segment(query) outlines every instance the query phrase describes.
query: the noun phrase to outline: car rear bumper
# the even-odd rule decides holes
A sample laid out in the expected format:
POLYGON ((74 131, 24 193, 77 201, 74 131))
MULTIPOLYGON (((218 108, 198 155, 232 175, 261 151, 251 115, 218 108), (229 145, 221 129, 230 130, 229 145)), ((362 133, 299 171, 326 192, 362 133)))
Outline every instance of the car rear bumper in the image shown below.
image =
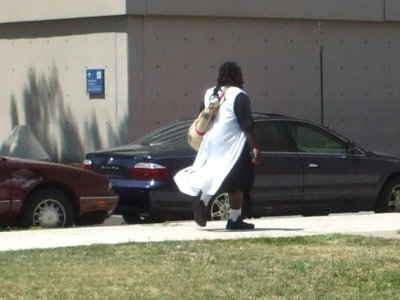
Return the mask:
POLYGON ((194 201, 198 199, 198 197, 189 196, 174 190, 158 190, 149 192, 150 206, 150 214, 154 215, 165 216, 166 218, 171 220, 193 218, 193 210, 192 206, 194 201))
POLYGON ((121 214, 128 214, 132 213, 141 214, 141 213, 148 214, 150 209, 151 204, 151 200, 149 198, 149 193, 154 190, 163 189, 168 188, 169 185, 163 181, 155 180, 146 181, 134 180, 122 178, 111 178, 110 181, 111 182, 113 191, 120 196, 117 207, 114 213, 121 214))

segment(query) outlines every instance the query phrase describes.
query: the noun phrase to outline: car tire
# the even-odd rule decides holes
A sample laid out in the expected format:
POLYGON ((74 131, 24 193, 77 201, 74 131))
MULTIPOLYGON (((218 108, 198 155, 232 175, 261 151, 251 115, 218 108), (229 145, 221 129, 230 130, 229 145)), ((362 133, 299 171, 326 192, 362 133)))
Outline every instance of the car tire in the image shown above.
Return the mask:
POLYGON ((124 213, 126 214, 122 214, 123 220, 128 224, 142 224, 155 223, 159 223, 164 222, 164 219, 155 216, 149 215, 141 215, 137 213, 124 213))
POLYGON ((392 212, 400 212, 400 177, 395 177, 397 178, 390 179, 384 186, 378 200, 376 207, 375 212, 379 213, 392 212))
POLYGON ((208 219, 212 221, 219 220, 228 220, 229 214, 229 209, 230 207, 229 202, 229 198, 228 193, 221 193, 216 196, 212 198, 208 206, 208 219))
POLYGON ((123 215, 122 213, 123 220, 128 224, 137 224, 141 222, 141 221, 140 217, 138 213, 124 213, 123 215))
POLYGON ((19 224, 23 227, 29 227, 33 226, 50 228, 67 227, 71 227, 73 224, 73 207, 69 198, 62 192, 56 189, 44 189, 46 190, 41 190, 35 193, 26 199, 19 217, 19 224))

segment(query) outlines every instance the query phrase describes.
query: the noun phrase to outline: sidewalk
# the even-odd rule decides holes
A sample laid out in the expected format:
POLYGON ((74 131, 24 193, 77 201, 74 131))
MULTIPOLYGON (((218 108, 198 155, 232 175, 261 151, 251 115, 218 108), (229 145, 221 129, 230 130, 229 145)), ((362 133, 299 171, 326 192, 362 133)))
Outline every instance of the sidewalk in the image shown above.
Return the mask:
POLYGON ((226 222, 220 221, 209 222, 205 228, 198 227, 193 221, 172 222, 159 224, 104 226, 98 226, 57 229, 29 230, 6 232, 0 232, 0 251, 51 248, 101 244, 113 244, 135 242, 185 241, 196 240, 231 239, 246 238, 306 236, 335 233, 350 234, 357 234, 369 236, 379 236, 389 238, 400 238, 400 214, 368 214, 348 214, 317 217, 270 217, 247 220, 255 224, 255 230, 247 231, 229 231, 225 229, 226 222))

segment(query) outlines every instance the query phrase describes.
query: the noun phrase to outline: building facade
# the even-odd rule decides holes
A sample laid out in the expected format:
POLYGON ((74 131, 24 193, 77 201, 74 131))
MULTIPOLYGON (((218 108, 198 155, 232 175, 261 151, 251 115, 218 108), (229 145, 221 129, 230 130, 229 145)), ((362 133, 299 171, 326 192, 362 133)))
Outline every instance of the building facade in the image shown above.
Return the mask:
POLYGON ((396 0, 134 0, 72 0, 68 1, 52 0, 28 0, 0 0, 0 98, 2 103, 0 141, 5 140, 16 125, 28 125, 35 136, 55 161, 77 162, 81 161, 85 152, 126 143, 154 128, 180 118, 194 116, 198 111, 204 90, 215 83, 219 65, 226 60, 234 60, 242 66, 245 79, 245 88, 252 100, 253 110, 286 114, 311 120, 332 128, 352 139, 363 147, 400 155, 400 135, 398 131, 397 113, 400 108, 400 3, 396 0), (88 74, 92 70, 103 70, 104 93, 90 93, 88 74))

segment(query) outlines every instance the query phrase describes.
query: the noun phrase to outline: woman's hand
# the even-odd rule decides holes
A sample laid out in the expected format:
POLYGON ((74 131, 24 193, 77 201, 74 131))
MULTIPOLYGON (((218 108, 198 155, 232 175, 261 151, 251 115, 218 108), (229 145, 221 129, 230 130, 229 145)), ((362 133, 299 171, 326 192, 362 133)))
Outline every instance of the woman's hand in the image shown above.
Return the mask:
POLYGON ((253 148, 253 154, 252 163, 256 165, 260 163, 261 159, 261 155, 260 150, 259 148, 253 148))

